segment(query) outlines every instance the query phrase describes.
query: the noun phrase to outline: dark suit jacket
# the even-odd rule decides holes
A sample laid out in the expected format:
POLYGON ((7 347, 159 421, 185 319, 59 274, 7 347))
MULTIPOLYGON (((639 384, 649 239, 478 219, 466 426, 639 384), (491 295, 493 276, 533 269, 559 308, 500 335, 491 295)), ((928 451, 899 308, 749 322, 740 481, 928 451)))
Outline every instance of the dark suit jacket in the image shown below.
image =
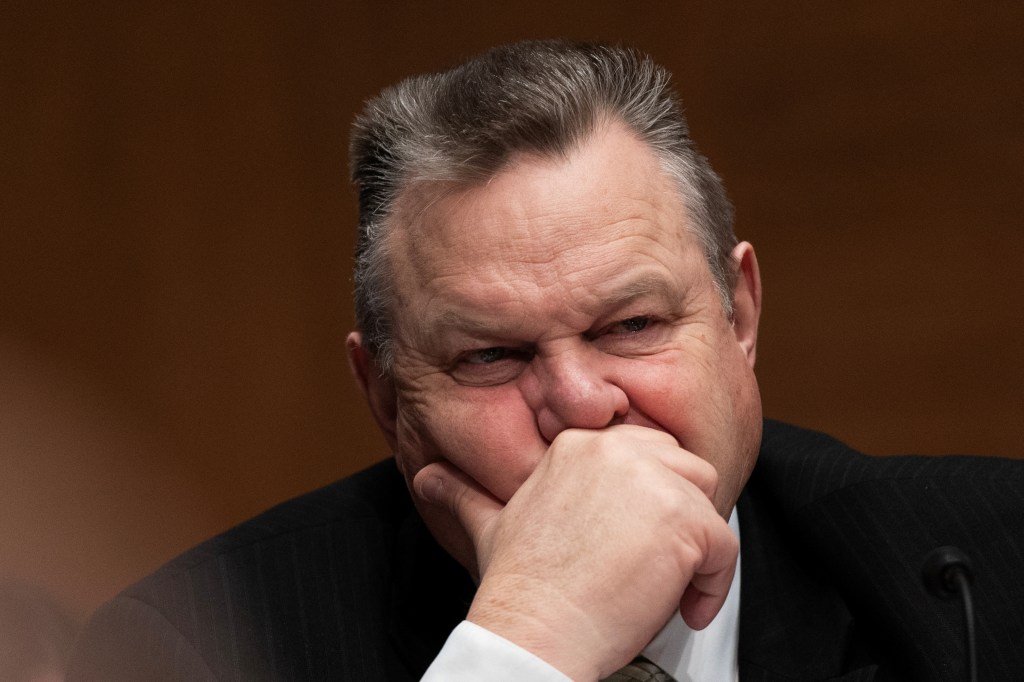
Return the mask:
MULTIPOLYGON (((973 558, 980 680, 1024 681, 1024 462, 968 457, 866 458, 826 436, 766 421, 761 457, 739 503, 742 561, 739 663, 742 682, 780 680, 964 680, 963 620, 959 604, 929 596, 920 579, 921 565, 932 548, 956 544, 973 558)), ((80 641, 68 681, 418 680, 466 610, 474 589, 465 572, 437 547, 413 510, 401 478, 390 460, 343 481, 286 503, 186 553, 98 610, 80 641)))

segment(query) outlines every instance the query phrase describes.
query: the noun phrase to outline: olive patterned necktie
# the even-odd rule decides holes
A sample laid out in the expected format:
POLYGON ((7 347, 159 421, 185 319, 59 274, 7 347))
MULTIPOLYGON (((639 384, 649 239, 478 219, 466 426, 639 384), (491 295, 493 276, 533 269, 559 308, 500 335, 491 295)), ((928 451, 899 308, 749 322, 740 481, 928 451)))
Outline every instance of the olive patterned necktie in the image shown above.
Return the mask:
POLYGON ((638 656, 635 660, 601 682, 676 682, 674 678, 650 661, 642 656, 638 656))

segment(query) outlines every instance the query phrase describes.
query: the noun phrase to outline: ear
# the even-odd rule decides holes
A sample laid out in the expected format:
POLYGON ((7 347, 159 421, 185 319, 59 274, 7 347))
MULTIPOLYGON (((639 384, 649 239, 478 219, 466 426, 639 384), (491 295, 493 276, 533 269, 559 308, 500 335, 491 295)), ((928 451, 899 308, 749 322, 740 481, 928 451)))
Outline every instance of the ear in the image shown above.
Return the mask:
POLYGON ((731 253, 731 259, 736 272, 736 279, 732 293, 733 301, 733 329, 739 343, 746 355, 750 366, 755 365, 758 326, 762 302, 762 293, 759 269, 753 246, 747 242, 740 242, 731 253))
POLYGON ((393 383, 390 378, 383 376, 374 356, 363 344, 361 333, 354 331, 347 336, 346 345, 350 368, 361 390, 374 418, 393 452, 396 448, 396 421, 397 409, 396 396, 393 383))

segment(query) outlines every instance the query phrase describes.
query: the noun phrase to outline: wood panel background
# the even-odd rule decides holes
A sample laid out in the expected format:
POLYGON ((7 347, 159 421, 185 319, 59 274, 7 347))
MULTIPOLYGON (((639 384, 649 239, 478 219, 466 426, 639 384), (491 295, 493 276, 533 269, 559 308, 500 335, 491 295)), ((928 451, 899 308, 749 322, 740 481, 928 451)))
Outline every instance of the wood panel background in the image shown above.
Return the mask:
POLYGON ((1024 4, 1017 2, 644 2, 443 2, 169 3, 145 1, 118 4, 7 2, 0 9, 0 509, 0 576, 41 583, 82 614, 189 545, 282 500, 340 477, 386 455, 347 374, 343 342, 352 320, 349 277, 355 208, 346 180, 347 126, 363 100, 404 75, 440 68, 500 41, 552 36, 625 42, 648 50, 675 72, 697 140, 724 178, 738 209, 738 231, 758 247, 767 295, 758 370, 767 414, 832 432, 868 452, 978 452, 1024 457, 1024 384, 1022 292, 1024 148, 1024 4))

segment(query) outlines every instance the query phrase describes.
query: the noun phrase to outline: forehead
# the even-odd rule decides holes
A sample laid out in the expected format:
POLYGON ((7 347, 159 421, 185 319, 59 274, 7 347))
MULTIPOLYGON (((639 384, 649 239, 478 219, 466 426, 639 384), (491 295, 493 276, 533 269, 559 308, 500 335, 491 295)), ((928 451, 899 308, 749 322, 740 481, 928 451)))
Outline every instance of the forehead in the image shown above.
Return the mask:
POLYGON ((640 279, 649 288, 657 270, 670 277, 680 258, 693 255, 697 242, 688 228, 679 192, 652 151, 622 128, 611 125, 565 158, 519 157, 485 183, 465 189, 425 183, 409 189, 398 201, 393 219, 391 259, 399 308, 426 297, 464 296, 511 301, 542 293, 552 305, 602 295, 600 289, 637 286, 625 280, 640 279))

